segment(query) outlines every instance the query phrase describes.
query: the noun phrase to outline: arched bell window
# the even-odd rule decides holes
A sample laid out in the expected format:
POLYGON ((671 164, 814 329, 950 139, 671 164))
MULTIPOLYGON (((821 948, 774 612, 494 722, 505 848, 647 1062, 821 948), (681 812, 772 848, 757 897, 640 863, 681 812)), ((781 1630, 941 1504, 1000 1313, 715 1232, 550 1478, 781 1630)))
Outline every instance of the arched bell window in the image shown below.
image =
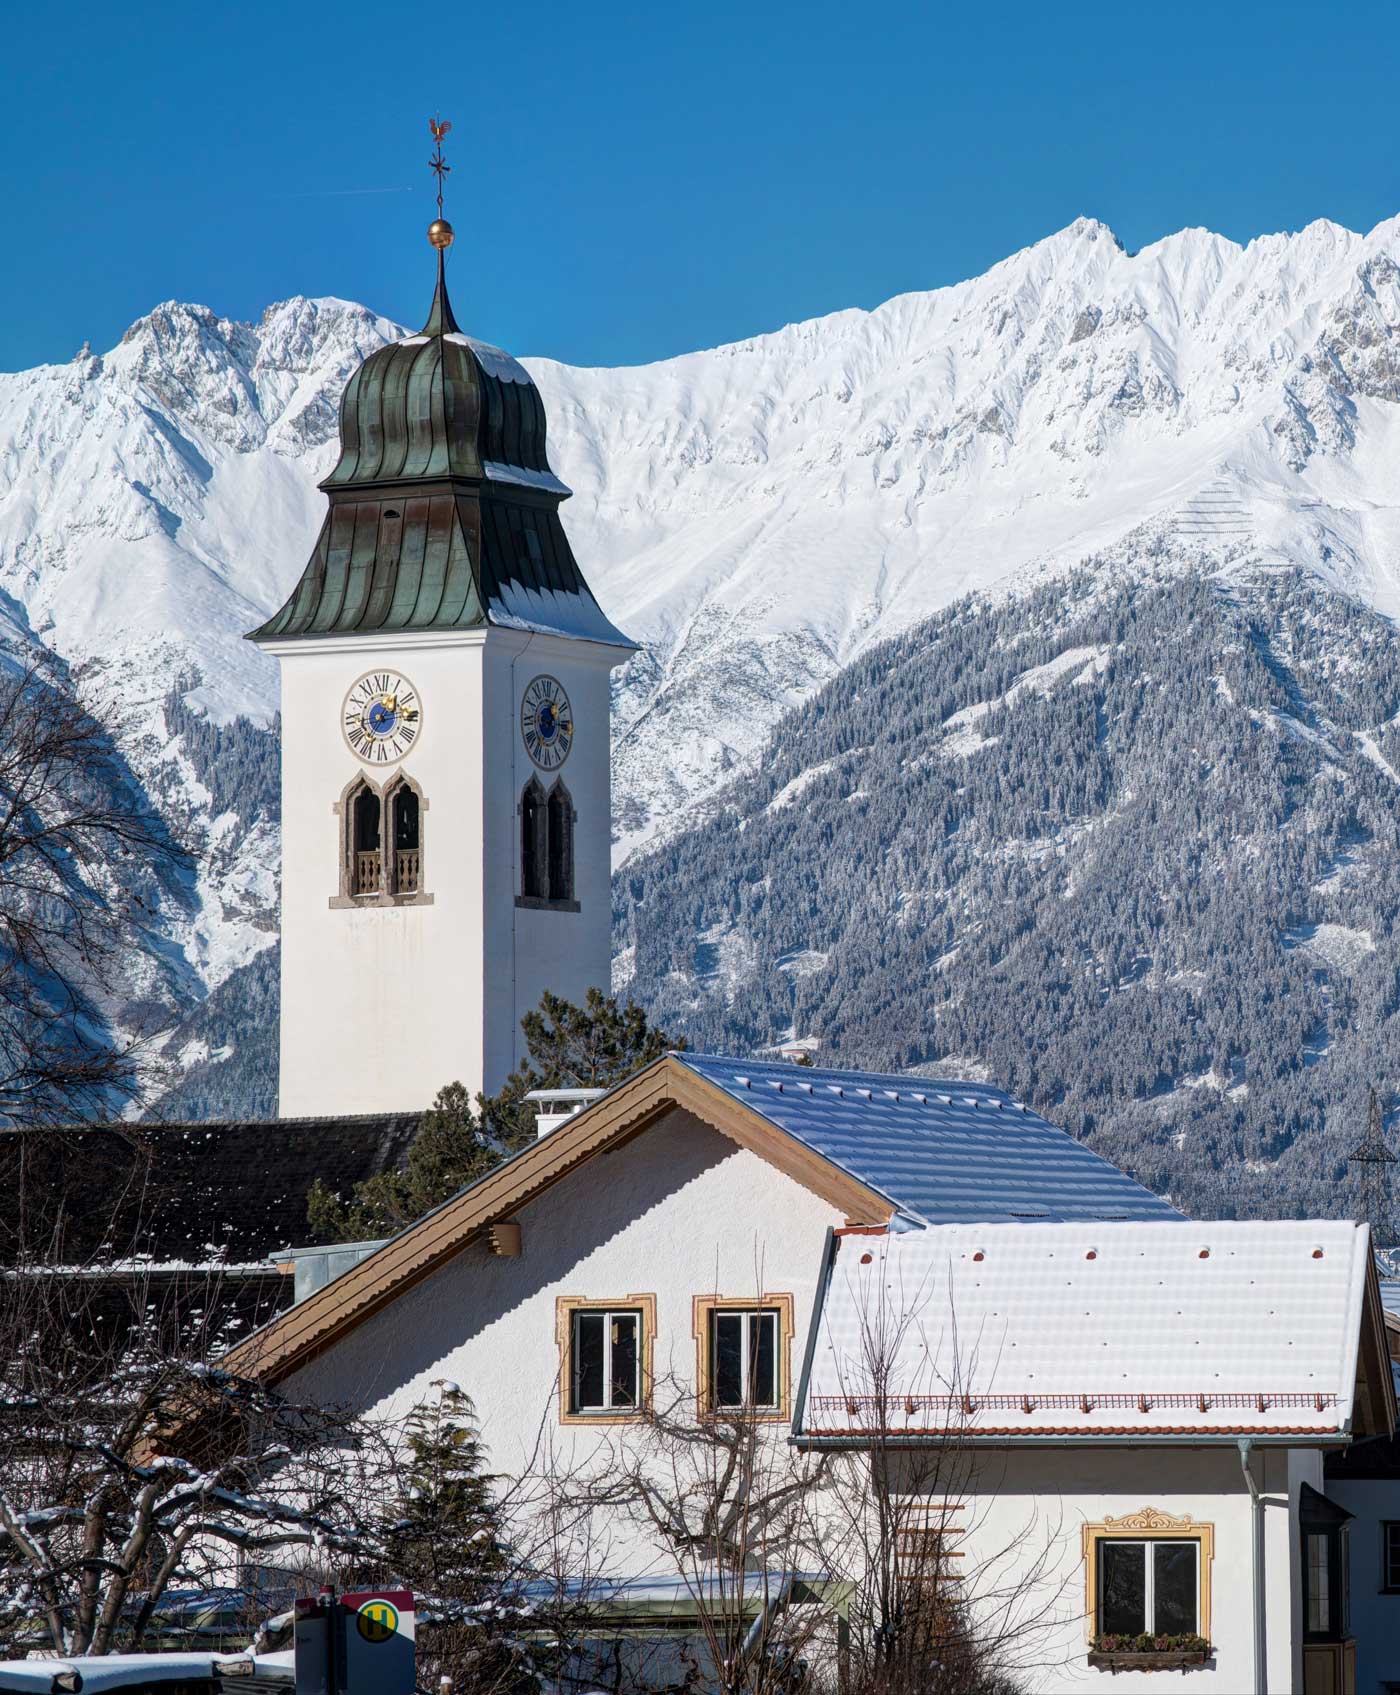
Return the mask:
POLYGON ((520 903, 525 905, 576 910, 574 867, 574 830, 575 814, 570 793, 560 780, 547 792, 533 775, 522 793, 519 807, 521 858, 520 903))
POLYGON ((342 793, 340 802, 342 871, 339 892, 330 899, 333 906, 431 903, 433 897, 425 892, 424 857, 424 816, 429 804, 413 780, 400 771, 380 790, 368 776, 357 777, 342 793))
POLYGON ((520 806, 521 834, 522 898, 533 901, 547 900, 548 856, 548 818, 546 797, 538 780, 532 777, 523 792, 520 806))
POLYGON ((415 787, 405 778, 399 781, 392 791, 389 801, 393 847, 392 882, 393 892, 398 895, 419 893, 422 888, 422 850, 420 797, 415 787))
POLYGON ((574 899, 573 808, 569 794, 562 781, 556 783, 549 794, 547 806, 548 840, 548 898, 553 903, 570 902, 574 899))
POLYGON ((351 893, 358 898, 379 896, 382 885, 381 823, 382 817, 381 797, 371 785, 362 782, 354 792, 349 809, 349 885, 351 893))

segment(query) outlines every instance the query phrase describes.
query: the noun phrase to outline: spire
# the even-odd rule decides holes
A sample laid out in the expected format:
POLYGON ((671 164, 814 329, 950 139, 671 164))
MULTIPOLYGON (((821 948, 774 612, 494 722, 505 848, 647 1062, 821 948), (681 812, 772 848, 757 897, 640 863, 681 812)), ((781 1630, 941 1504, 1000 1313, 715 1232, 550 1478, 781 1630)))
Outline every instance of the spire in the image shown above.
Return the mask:
POLYGON ((1357 1167, 1357 1183, 1361 1217, 1371 1228, 1373 1250, 1389 1249, 1397 1245, 1391 1206, 1391 1188, 1389 1167, 1397 1163, 1396 1155, 1391 1152, 1384 1137, 1382 1112, 1376 1092, 1372 1087, 1369 1098, 1367 1129, 1363 1139, 1348 1155, 1348 1164, 1357 1167))
POLYGON ((437 257, 437 282, 429 317, 420 334, 427 336, 436 336, 461 332, 453 314, 447 291, 445 276, 445 249, 439 246, 437 257))
POLYGON ((429 163, 437 182, 436 200, 438 216, 428 228, 428 241, 437 251, 437 282, 429 319, 420 333, 428 337, 461 332, 452 311, 447 291, 445 275, 445 252, 453 243, 455 233, 450 223, 443 218, 444 178, 452 169, 445 161, 442 150, 442 141, 452 127, 450 122, 435 118, 428 121, 435 144, 435 152, 429 163))

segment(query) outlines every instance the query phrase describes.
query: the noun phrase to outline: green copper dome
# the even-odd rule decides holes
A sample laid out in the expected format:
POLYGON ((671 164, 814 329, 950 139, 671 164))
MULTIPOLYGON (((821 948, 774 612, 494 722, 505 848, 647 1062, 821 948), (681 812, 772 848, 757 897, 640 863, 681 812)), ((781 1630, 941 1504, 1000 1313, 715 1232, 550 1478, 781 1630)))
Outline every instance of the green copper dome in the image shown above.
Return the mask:
POLYGON ((352 376, 340 401, 340 459, 320 486, 328 495, 328 512, 303 575, 285 605, 249 637, 260 642, 383 631, 460 630, 494 623, 630 646, 599 610, 572 553, 557 510, 569 491, 548 467, 544 405, 528 372, 505 352, 462 334, 452 314, 440 251, 437 286, 429 319, 419 334, 375 351, 352 376))

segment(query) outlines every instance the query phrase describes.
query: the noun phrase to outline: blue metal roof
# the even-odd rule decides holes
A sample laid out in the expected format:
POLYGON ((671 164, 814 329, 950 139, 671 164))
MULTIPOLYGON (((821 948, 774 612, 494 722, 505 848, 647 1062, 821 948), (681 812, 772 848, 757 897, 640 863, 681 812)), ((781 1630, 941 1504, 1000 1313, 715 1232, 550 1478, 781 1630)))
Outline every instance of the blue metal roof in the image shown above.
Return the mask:
POLYGON ((1005 1094, 980 1084, 814 1068, 685 1052, 674 1056, 685 1066, 889 1200, 910 1222, 933 1224, 1045 1221, 1181 1219, 1173 1207, 1069 1135, 1005 1094))

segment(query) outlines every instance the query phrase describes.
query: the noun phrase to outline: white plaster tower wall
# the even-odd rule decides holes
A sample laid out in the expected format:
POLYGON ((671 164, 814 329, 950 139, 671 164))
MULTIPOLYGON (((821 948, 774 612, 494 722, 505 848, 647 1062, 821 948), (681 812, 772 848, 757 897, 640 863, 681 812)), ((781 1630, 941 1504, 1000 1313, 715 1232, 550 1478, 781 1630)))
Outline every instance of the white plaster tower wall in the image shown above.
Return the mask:
POLYGON ((611 918, 610 671, 620 658, 616 647, 540 634, 493 630, 486 643, 483 722, 486 751, 484 785, 485 892, 484 1071, 488 1090, 496 1088, 525 1054, 520 1022, 548 990, 581 1005, 590 987, 608 991, 611 967, 611 918), (533 775, 547 792, 556 780, 564 784, 574 812, 574 879, 576 911, 522 906, 520 798, 533 775), (522 701, 529 684, 538 676, 552 677, 563 687, 572 706, 571 751, 557 771, 540 771, 531 761, 521 730, 522 701), (491 961, 509 962, 509 969, 492 969, 491 961))
POLYGON ((522 1056, 521 1019, 547 989, 580 1003, 589 987, 607 988, 610 963, 609 671, 618 650, 573 639, 491 628, 448 635, 347 638, 269 645, 283 663, 283 888, 280 1112, 284 1115, 418 1110, 449 1080, 493 1091, 522 1056), (520 728, 521 699, 531 680, 542 673, 557 679, 572 702, 574 731, 570 751, 558 772, 537 772, 544 789, 562 779, 574 808, 575 911, 522 907, 520 797, 534 771, 520 728), (399 906, 345 899, 338 882, 346 827, 340 797, 362 773, 385 790, 401 770, 421 792, 422 885, 420 898, 399 906), (345 694, 360 676, 380 669, 403 675, 421 701, 421 730, 407 755, 390 766, 368 766, 351 752, 342 731, 345 694))
POLYGON ((599 609, 573 555, 557 509, 569 492, 548 467, 544 405, 528 373, 506 353, 461 333, 448 300, 444 256, 453 232, 439 220, 429 233, 438 254, 437 290, 423 331, 372 352, 349 380, 340 405, 340 459, 323 483, 328 513, 305 570, 287 602, 250 638, 281 661, 283 721, 282 928, 279 1110, 283 1116, 421 1111, 449 1081, 494 1093, 524 1053, 520 1021, 549 990, 577 1004, 610 981, 610 670, 635 650, 599 609), (400 815, 391 797, 405 779, 418 796, 400 815), (522 803, 534 777, 528 818, 533 850, 525 854, 522 803))
POLYGON ((470 1085, 483 1075, 483 1017, 479 962, 484 956, 482 860, 471 846, 481 841, 484 746, 480 735, 484 631, 421 643, 352 638, 273 647, 282 662, 283 734, 283 846, 279 1111, 282 1116, 408 1110, 428 1104, 439 1086, 457 1077, 470 1085), (342 793, 363 773, 380 785, 401 768, 422 792, 423 903, 409 905, 345 904, 339 879, 346 823, 339 810, 342 793), (387 771, 371 771, 349 751, 341 723, 346 692, 362 674, 390 668, 411 680, 422 702, 422 730, 408 756, 387 771))

